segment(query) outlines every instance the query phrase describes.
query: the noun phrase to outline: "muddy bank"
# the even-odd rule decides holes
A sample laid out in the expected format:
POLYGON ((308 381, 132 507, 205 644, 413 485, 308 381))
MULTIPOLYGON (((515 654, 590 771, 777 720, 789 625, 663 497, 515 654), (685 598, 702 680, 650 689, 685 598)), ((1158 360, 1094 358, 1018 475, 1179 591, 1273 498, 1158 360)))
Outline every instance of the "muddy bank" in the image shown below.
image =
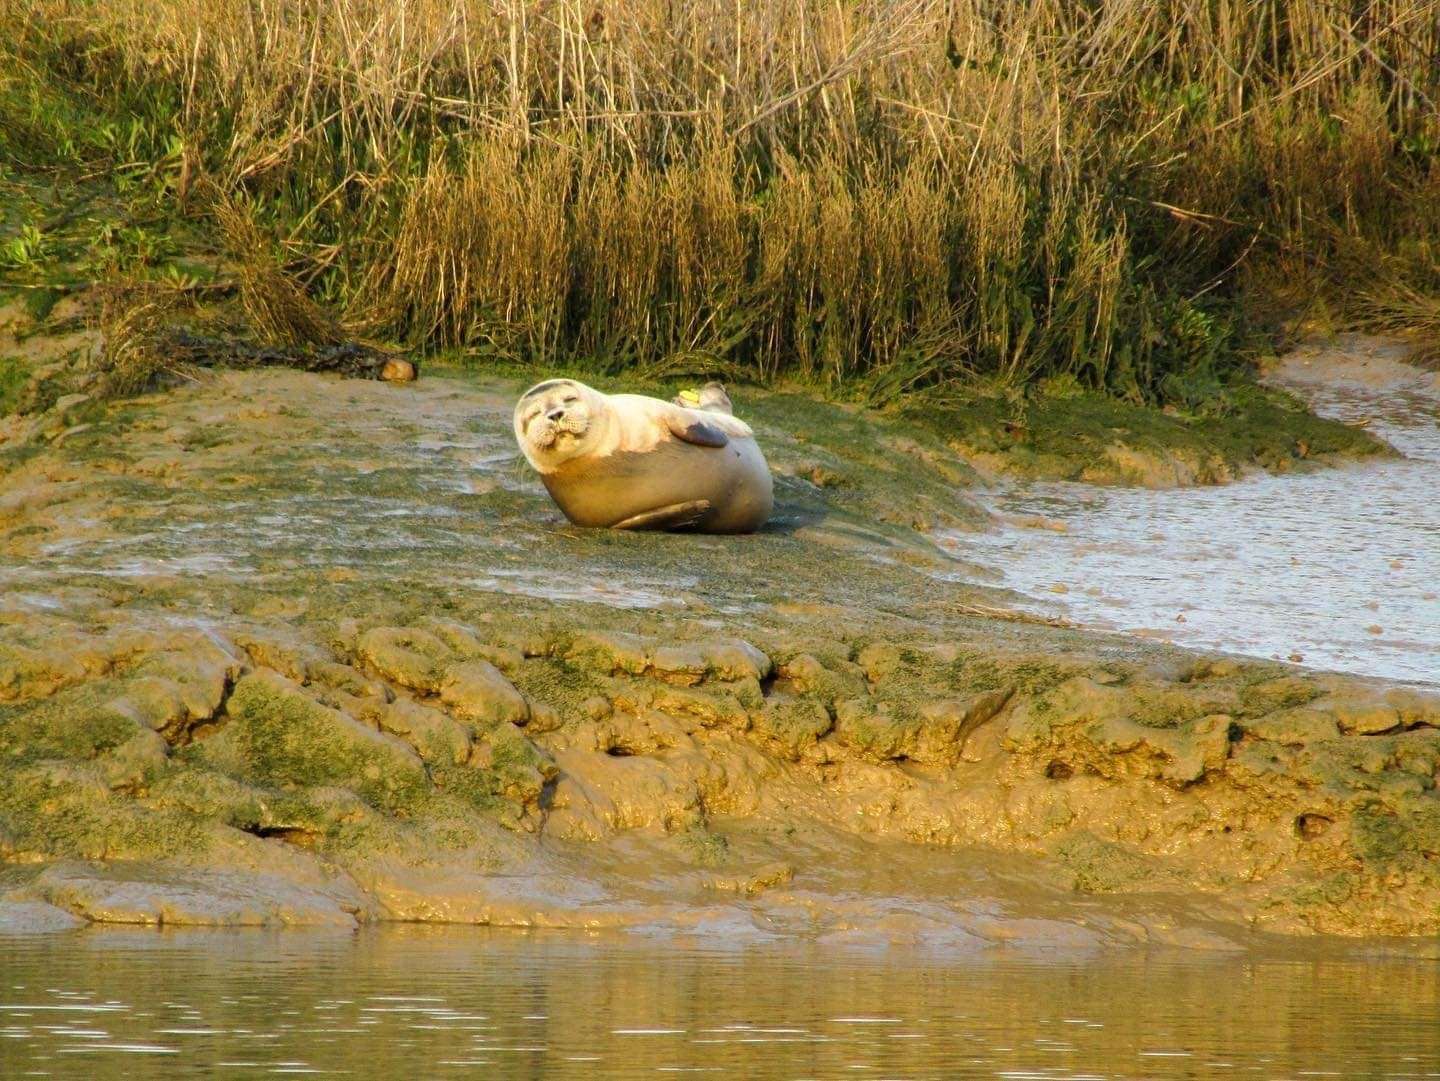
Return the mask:
POLYGON ((1440 700, 1413 691, 973 614, 997 601, 991 586, 913 527, 980 524, 968 467, 930 429, 775 394, 744 402, 778 473, 778 517, 764 533, 744 538, 591 534, 567 526, 513 449, 508 410, 518 384, 459 375, 402 387, 275 371, 214 376, 167 394, 46 414, 0 448, 0 890, 7 921, 60 926, 66 919, 171 924, 339 923, 408 920, 993 944, 1157 941, 1232 947, 1252 931, 1406 935, 1440 930, 1440 700))

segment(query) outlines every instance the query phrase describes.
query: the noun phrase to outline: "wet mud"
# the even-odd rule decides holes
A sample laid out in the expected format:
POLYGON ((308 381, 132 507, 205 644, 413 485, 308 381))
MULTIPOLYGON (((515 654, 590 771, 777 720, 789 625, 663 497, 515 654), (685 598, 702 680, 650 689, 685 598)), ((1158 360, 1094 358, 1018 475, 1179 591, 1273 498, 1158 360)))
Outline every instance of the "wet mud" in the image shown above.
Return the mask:
POLYGON ((982 498, 998 519, 990 531, 950 533, 944 542, 991 567, 1025 611, 1184 644, 1440 687, 1440 503, 1440 375, 1403 363, 1405 346, 1356 336, 1297 348, 1268 374, 1269 381, 1299 394, 1321 415, 1362 426, 1399 453, 1333 468, 1252 473, 1229 485, 1179 490, 1099 488, 1072 482, 996 485, 982 498))

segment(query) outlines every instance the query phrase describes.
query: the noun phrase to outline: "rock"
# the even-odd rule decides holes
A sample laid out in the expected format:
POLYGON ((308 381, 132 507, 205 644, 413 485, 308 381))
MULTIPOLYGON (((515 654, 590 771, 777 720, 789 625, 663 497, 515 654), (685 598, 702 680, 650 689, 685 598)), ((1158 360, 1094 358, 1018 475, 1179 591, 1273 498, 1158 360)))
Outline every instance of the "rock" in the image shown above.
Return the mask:
POLYGON ((339 691, 352 698, 386 704, 394 699, 394 694, 384 682, 366 676, 352 667, 329 660, 315 660, 307 665, 308 679, 312 684, 339 691))
POLYGON ((1127 716, 1132 700, 1122 688, 1104 686, 1085 676, 1076 676, 1062 683, 1040 698, 1027 698, 1011 710, 1007 722, 1003 743, 1007 749, 1018 753, 1031 752, 1049 745, 1056 730, 1072 725, 1089 724, 1127 716))
MULTIPOLYGON (((647 696, 650 707, 675 717, 694 717, 704 728, 724 727, 745 732, 750 726, 749 713, 737 698, 727 690, 696 687, 658 687, 647 696)), ((617 694, 616 705, 626 704, 626 700, 617 694)))
POLYGON ((1398 711, 1402 723, 1408 728, 1423 725, 1440 728, 1440 695, 1433 694, 1407 688, 1395 688, 1386 692, 1383 697, 1385 703, 1398 711))
POLYGON ((439 638, 427 631, 416 628, 376 627, 364 632, 357 643, 357 652, 362 663, 386 679, 401 686, 426 693, 439 692, 452 653, 439 638))
POLYGON ((953 764, 961 757, 966 737, 977 727, 997 714, 1012 694, 1010 687, 966 697, 941 699, 925 703, 915 715, 896 714, 891 706, 866 699, 851 699, 839 704, 836 715, 836 737, 841 743, 877 760, 905 759, 932 764, 953 764))
POLYGON ((12 701, 48 697, 63 687, 85 680, 108 667, 108 661, 99 654, 72 644, 48 650, 28 647, 17 643, 0 641, 0 701, 12 701))
POLYGON ((789 681, 797 692, 815 697, 832 709, 838 701, 849 698, 860 698, 868 693, 863 672, 848 660, 837 664, 826 664, 811 654, 802 653, 786 661, 779 670, 780 678, 789 681))
POLYGON ((703 681, 709 669, 709 663, 702 648, 696 644, 687 643, 660 647, 655 650, 652 660, 653 670, 660 678, 685 685, 694 685, 703 681))
POLYGON ((442 711, 405 698, 401 698, 386 706, 377 716, 382 730, 406 740, 427 763, 446 762, 457 765, 468 761, 472 750, 472 738, 468 727, 456 721, 442 711))
POLYGON ((710 678, 727 681, 739 681, 745 679, 763 680, 771 674, 773 667, 771 660, 765 653, 746 641, 736 638, 730 638, 703 643, 702 652, 707 666, 706 675, 710 678))
POLYGON ((974 730, 999 714, 1014 693, 1014 688, 1007 686, 990 691, 961 697, 941 699, 923 705, 920 712, 923 723, 921 741, 909 756, 918 760, 953 763, 963 752, 965 741, 974 730))
POLYGON ((1260 717, 1241 721, 1241 726, 1246 733, 1254 737, 1290 745, 1300 745, 1338 737, 1340 733, 1336 719, 1332 714, 1316 709, 1294 708, 1279 711, 1260 717))
POLYGON ((8 900, 0 898, 0 935, 34 934, 73 930, 88 925, 86 920, 47 902, 8 900))
POLYGON ((452 621, 434 620, 426 625, 454 653, 464 659, 480 659, 488 661, 507 675, 512 674, 520 669, 525 659, 524 653, 515 646, 489 643, 478 639, 470 629, 452 621))
POLYGON ((1313 682, 1299 677, 1286 676, 1255 683, 1244 687, 1241 694, 1244 710, 1252 716, 1264 714, 1292 707, 1305 705, 1321 695, 1321 690, 1313 682))
POLYGON ((1340 730, 1348 734, 1371 735, 1390 731, 1402 726, 1401 710, 1379 698, 1354 695, 1335 695, 1312 703, 1315 709, 1333 716, 1340 730))
POLYGON ((1140 763, 1141 774, 1183 785, 1200 780, 1206 772, 1219 769, 1228 757, 1233 720, 1229 715, 1217 714, 1182 723, 1173 728, 1153 728, 1124 717, 1110 716, 1091 724, 1084 733, 1092 748, 1104 757, 1100 759, 1082 752, 1080 756, 1093 771, 1109 777, 1122 777, 1129 769, 1120 759, 1133 759, 1140 763))
POLYGON ((760 680, 768 677, 773 669, 768 655, 741 639, 718 639, 709 641, 663 646, 655 649, 651 659, 651 670, 662 679, 683 685, 693 685, 709 679, 731 682, 746 679, 760 680))
POLYGON ((488 771, 493 775, 498 793, 525 806, 536 806, 546 784, 555 779, 559 770, 553 758, 526 738, 522 730, 512 724, 500 723, 488 732, 484 741, 476 745, 471 757, 471 766, 488 771))
POLYGON ((180 685, 170 680, 157 677, 141 677, 125 683, 124 693, 111 702, 112 709, 157 732, 174 731, 190 716, 183 698, 180 685))
POLYGON ((382 366, 379 377, 382 381, 391 382, 409 382, 414 380, 418 374, 413 362, 397 358, 388 358, 382 366))
POLYGON ((865 646, 856 657, 856 661, 871 684, 879 683, 887 680, 904 667, 903 651, 897 646, 890 643, 880 642, 865 646))
POLYGON ((524 697, 494 665, 485 660, 473 660, 450 666, 446 671, 440 690, 441 701, 459 718, 482 725, 510 723, 524 725, 530 717, 529 705, 524 697))
POLYGON ((642 674, 650 664, 650 652, 647 642, 638 636, 621 632, 588 631, 575 635, 566 654, 566 660, 578 666, 607 675, 619 673, 642 674))
POLYGON ((157 733, 146 729, 140 729, 128 740, 107 752, 100 761, 108 784, 113 789, 133 789, 147 787, 152 778, 158 775, 167 762, 169 751, 167 741, 157 733))
POLYGON ((556 731, 563 726, 564 720, 559 711, 555 708, 545 703, 532 700, 527 700, 529 712, 529 719, 526 724, 527 730, 533 734, 542 734, 556 731))
POLYGON ((355 926, 361 898, 341 880, 335 889, 324 889, 271 875, 204 870, 115 861, 105 865, 64 863, 50 867, 12 896, 33 898, 93 922, 177 926, 355 926))
POLYGON ((799 760, 805 750, 829 733, 835 723, 825 707, 813 699, 805 697, 776 697, 766 703, 765 708, 755 715, 754 730, 757 735, 774 743, 792 760, 799 760))

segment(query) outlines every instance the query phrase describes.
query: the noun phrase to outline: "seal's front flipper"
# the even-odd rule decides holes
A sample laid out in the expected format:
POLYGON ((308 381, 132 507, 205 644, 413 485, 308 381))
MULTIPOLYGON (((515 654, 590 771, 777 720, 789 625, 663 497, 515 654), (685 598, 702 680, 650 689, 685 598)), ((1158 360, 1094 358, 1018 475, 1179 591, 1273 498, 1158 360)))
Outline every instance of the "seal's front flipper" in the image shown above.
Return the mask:
POLYGON ((719 427, 707 421, 694 419, 690 417, 672 415, 666 417, 666 424, 672 435, 685 442, 704 447, 717 448, 727 446, 730 437, 719 427))
POLYGON ((611 528, 622 530, 679 530, 696 525, 703 516, 710 511, 712 504, 707 500, 696 500, 671 505, 630 517, 614 524, 611 528))

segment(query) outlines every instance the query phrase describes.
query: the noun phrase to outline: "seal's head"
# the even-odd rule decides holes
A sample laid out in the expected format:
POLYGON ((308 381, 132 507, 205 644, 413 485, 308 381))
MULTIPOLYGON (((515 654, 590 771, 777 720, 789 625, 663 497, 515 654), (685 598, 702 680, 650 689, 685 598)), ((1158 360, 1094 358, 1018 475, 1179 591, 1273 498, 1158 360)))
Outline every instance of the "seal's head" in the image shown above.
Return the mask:
POLYGON ((517 404, 514 414, 514 428, 517 440, 527 459, 539 470, 553 469, 569 459, 589 452, 598 439, 601 418, 604 408, 603 397, 593 389, 575 380, 557 379, 543 382, 527 390, 517 404))

